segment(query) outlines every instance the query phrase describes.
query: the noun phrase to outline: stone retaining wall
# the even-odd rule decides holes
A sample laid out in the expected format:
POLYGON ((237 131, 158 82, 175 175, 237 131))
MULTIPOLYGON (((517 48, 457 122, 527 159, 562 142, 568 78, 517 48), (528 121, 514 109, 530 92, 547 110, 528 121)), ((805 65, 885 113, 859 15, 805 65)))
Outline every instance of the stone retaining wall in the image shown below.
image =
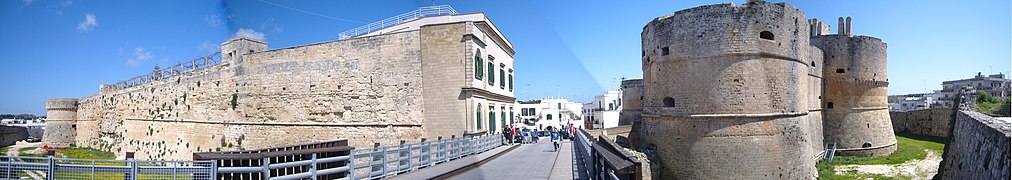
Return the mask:
POLYGON ((928 109, 905 111, 898 111, 890 112, 890 115, 894 131, 897 133, 905 133, 937 137, 944 137, 948 136, 949 130, 949 123, 952 118, 953 109, 949 108, 934 108, 932 109, 928 109))
POLYGON ((957 114, 953 125, 952 136, 947 140, 945 153, 943 155, 943 160, 940 165, 939 173, 934 177, 937 179, 1010 179, 1010 168, 1009 164, 1010 156, 1010 124, 992 117, 972 111, 961 111, 957 114))

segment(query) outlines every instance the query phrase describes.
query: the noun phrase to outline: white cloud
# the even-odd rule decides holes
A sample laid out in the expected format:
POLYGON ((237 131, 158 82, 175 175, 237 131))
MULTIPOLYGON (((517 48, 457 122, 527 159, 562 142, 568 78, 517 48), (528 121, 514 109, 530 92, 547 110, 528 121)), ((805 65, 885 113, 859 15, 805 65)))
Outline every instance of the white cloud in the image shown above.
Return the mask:
POLYGON ((75 2, 72 0, 62 0, 60 3, 62 6, 67 7, 73 4, 75 2))
POLYGON ((139 63, 152 59, 154 57, 150 51, 146 51, 145 49, 141 47, 136 47, 132 58, 128 59, 127 63, 131 66, 135 66, 139 63))
POLYGON ((215 52, 219 47, 210 43, 206 41, 203 42, 197 46, 197 48, 200 52, 204 53, 208 53, 215 52))
POLYGON ((77 27, 77 31, 87 32, 91 31, 93 29, 97 26, 98 26, 97 21, 94 14, 88 12, 85 16, 85 21, 81 22, 77 27))
POLYGON ((241 28, 237 31, 236 31, 232 38, 235 38, 244 37, 259 40, 265 40, 265 34, 263 33, 258 32, 254 30, 245 28, 241 28))
POLYGON ((272 17, 262 22, 264 23, 261 23, 260 29, 269 30, 267 29, 273 30, 273 31, 278 33, 283 32, 284 28, 279 25, 276 22, 275 24, 275 19, 272 17))
POLYGON ((207 15, 209 16, 205 16, 205 21, 212 27, 217 27, 221 25, 222 23, 221 17, 217 15, 207 15))
POLYGON ((24 5, 27 6, 31 5, 34 1, 35 0, 23 0, 24 5))

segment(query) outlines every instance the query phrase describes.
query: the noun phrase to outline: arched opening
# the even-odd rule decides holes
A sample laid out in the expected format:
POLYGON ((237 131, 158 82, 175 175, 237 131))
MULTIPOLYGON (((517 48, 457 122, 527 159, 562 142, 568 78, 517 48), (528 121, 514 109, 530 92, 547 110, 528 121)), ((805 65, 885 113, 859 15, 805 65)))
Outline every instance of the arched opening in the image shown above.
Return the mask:
POLYGON ((760 32, 760 38, 770 40, 775 40, 774 34, 772 32, 768 31, 764 31, 760 32))
POLYGON ((828 102, 827 105, 828 110, 829 109, 833 109, 834 107, 834 106, 833 102, 828 102))
POLYGON ((674 105, 675 103, 673 98, 669 97, 665 97, 663 100, 663 107, 674 107, 674 105))
POLYGON ((811 66, 814 67, 816 66, 815 61, 811 61, 811 66))
POLYGON ((872 146, 871 143, 867 142, 865 142, 862 146, 862 148, 868 148, 872 146))
POLYGON ((845 73, 845 70, 843 69, 836 69, 836 73, 845 73))

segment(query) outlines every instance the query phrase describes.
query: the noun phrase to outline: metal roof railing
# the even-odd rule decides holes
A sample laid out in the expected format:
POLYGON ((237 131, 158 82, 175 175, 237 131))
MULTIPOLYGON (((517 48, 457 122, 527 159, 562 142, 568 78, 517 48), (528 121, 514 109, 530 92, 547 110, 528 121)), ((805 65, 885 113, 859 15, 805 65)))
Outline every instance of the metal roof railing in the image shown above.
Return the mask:
POLYGON ((222 57, 220 52, 215 52, 207 56, 199 57, 190 61, 181 63, 162 69, 157 69, 150 73, 134 77, 124 81, 117 82, 113 87, 120 89, 131 87, 144 84, 161 79, 164 79, 187 72, 190 72, 221 64, 222 62, 222 57))
POLYGON ((416 10, 388 18, 362 26, 339 33, 339 40, 347 39, 369 33, 416 19, 427 16, 450 15, 458 14, 450 5, 440 5, 438 6, 431 6, 421 7, 416 10))

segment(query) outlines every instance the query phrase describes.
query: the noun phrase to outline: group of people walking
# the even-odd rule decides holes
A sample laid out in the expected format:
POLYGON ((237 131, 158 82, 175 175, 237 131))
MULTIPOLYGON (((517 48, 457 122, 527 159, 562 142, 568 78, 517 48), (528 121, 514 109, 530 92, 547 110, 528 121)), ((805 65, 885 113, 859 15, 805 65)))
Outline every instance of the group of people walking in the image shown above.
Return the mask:
MULTIPOLYGON (((541 135, 540 132, 529 131, 515 127, 504 127, 503 132, 503 138, 507 140, 503 143, 510 144, 519 143, 523 144, 528 143, 536 143, 541 135)), ((573 137, 571 132, 561 128, 555 128, 550 126, 547 127, 545 132, 552 142, 553 146, 556 151, 560 148, 562 140, 564 135, 570 135, 568 137, 573 137)))

